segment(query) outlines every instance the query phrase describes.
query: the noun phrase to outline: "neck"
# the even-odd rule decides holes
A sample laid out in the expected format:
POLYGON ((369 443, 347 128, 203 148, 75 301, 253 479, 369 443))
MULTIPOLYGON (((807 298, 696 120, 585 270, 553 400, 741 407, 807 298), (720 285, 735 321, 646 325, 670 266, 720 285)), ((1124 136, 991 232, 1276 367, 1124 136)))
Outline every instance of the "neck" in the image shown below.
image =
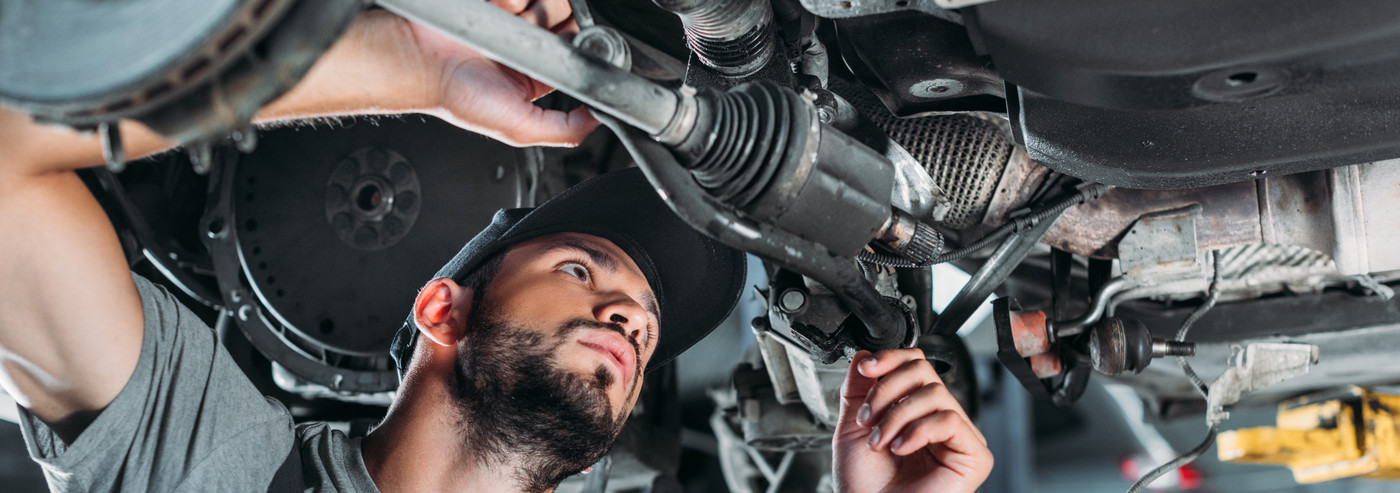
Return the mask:
POLYGON ((442 382, 419 379, 411 374, 402 383, 399 394, 384 421, 362 441, 362 453, 366 467, 377 487, 384 492, 409 491, 431 491, 520 492, 512 460, 484 460, 460 438, 462 427, 471 425, 461 421, 460 414, 453 406, 448 390, 442 382))

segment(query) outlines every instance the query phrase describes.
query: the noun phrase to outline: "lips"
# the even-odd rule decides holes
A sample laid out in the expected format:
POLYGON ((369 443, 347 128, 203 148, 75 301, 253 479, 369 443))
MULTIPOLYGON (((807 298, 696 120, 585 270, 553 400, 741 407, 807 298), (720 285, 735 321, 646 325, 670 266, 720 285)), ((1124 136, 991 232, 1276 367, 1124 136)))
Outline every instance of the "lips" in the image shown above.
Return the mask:
POLYGON ((636 353, 633 345, 628 343, 622 335, 610 330, 596 330, 589 333, 579 339, 579 343, 606 356, 620 374, 620 380, 624 385, 629 384, 635 373, 636 353))

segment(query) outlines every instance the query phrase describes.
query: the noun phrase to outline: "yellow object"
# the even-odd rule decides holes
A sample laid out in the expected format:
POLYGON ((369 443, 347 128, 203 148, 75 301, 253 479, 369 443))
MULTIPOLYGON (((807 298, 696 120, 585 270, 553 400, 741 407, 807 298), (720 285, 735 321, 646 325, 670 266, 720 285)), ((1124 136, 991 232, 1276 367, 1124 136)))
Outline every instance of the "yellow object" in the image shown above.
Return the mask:
POLYGON ((1292 469, 1296 482, 1312 483, 1347 477, 1359 477, 1377 479, 1400 479, 1400 396, 1373 393, 1359 387, 1350 387, 1344 390, 1313 394, 1280 403, 1276 427, 1246 428, 1221 433, 1217 441, 1219 457, 1221 461, 1284 465, 1292 469))

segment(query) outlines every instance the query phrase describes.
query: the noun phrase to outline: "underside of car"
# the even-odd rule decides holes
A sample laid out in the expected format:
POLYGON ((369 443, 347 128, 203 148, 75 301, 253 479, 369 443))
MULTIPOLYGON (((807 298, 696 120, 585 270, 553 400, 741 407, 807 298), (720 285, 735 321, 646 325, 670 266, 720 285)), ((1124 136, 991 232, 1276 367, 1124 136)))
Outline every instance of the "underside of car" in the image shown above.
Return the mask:
MULTIPOLYGON (((109 166, 81 173, 118 228, 134 270, 165 281, 208 318, 261 390, 284 400, 298 417, 368 425, 381 416, 399 381, 387 349, 422 284, 501 208, 533 206, 587 178, 615 169, 639 166, 672 209, 695 228, 762 261, 751 297, 733 317, 748 337, 713 388, 687 391, 675 366, 654 370, 607 474, 582 477, 560 489, 669 491, 684 448, 706 439, 732 491, 813 491, 829 487, 828 450, 848 358, 859 350, 920 346, 971 415, 979 415, 979 371, 963 337, 973 330, 995 331, 995 359, 1031 398, 1056 406, 1073 407, 1093 379, 1126 385, 1144 402, 1145 419, 1194 418, 1214 438, 1234 408, 1275 406, 1296 396, 1334 394, 1344 403, 1366 402, 1361 389, 1400 381, 1400 305, 1390 285, 1400 281, 1400 3, 1375 0, 1333 4, 1292 0, 625 0, 572 2, 581 30, 571 41, 500 15, 484 2, 224 0, 192 9, 155 0, 100 7, 65 1, 0 4, 1 101, 45 121, 99 133, 108 145, 109 166), (559 110, 589 105, 606 126, 575 149, 514 148, 423 115, 360 117, 258 127, 248 124, 256 109, 285 91, 364 8, 383 8, 434 28, 559 91, 536 103, 559 110), (131 117, 186 145, 177 151, 126 164, 114 121, 131 117), (933 305, 942 263, 971 275, 945 307, 933 305), (695 439, 676 402, 703 399, 715 410, 697 424, 714 438, 695 439), (124 17, 137 20, 96 37, 81 29, 124 17)), ((1383 464, 1299 480, 1398 473, 1383 464)))

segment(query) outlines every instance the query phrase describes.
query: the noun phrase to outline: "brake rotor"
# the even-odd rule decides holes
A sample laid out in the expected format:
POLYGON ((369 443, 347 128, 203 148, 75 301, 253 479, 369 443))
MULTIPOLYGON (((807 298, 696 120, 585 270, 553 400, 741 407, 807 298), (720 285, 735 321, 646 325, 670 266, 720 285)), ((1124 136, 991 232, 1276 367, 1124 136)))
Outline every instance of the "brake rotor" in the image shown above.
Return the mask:
POLYGON ((0 97, 12 106, 48 116, 121 111, 158 104, 178 96, 181 90, 207 80, 264 33, 293 2, 286 0, 207 0, 196 2, 178 0, 102 1, 80 0, 9 0, 0 5, 0 68, 0 97))
POLYGON ((418 289, 475 234, 487 225, 496 209, 520 206, 522 198, 524 152, 433 119, 425 122, 385 119, 372 126, 362 121, 344 128, 286 129, 264 133, 257 151, 241 158, 233 179, 233 211, 243 271, 271 317, 315 346, 306 351, 318 355, 323 350, 355 356, 386 356, 391 338, 409 313, 418 289))

